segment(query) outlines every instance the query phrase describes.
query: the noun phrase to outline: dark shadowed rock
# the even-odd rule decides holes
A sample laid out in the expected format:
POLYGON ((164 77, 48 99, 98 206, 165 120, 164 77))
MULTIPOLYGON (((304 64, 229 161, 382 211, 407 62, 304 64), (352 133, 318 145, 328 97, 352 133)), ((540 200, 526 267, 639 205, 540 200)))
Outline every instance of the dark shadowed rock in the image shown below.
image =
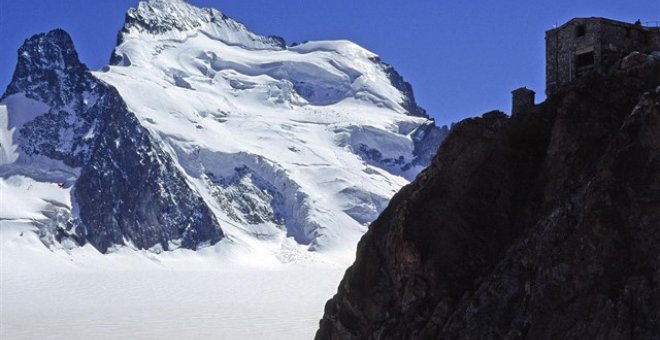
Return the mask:
POLYGON ((347 270, 336 295, 328 302, 316 339, 659 339, 660 331, 660 94, 654 90, 660 85, 660 62, 649 59, 642 65, 605 76, 590 75, 556 92, 544 103, 512 119, 495 112, 458 123, 441 146, 431 166, 397 194, 360 242, 355 264, 347 270))
POLYGON ((403 102, 401 104, 407 111, 409 115, 429 118, 429 117, 426 111, 416 103, 412 87, 398 72, 394 67, 377 57, 375 57, 371 60, 382 67, 392 85, 399 90, 403 94, 404 98, 403 102))
POLYGON ((377 57, 370 59, 382 68, 391 84, 403 94, 403 100, 400 104, 406 110, 408 115, 427 118, 430 122, 417 128, 411 135, 414 142, 414 152, 415 158, 412 162, 404 164, 402 168, 405 171, 413 166, 428 166, 440 145, 450 132, 448 126, 437 126, 432 118, 430 118, 425 109, 417 104, 411 84, 406 81, 398 72, 394 67, 377 57))
POLYGON ((412 165, 418 165, 426 167, 431 164, 433 158, 443 140, 449 135, 449 127, 445 125, 441 127, 437 126, 433 123, 429 123, 421 126, 414 131, 411 136, 414 142, 414 154, 416 158, 413 160, 412 165))

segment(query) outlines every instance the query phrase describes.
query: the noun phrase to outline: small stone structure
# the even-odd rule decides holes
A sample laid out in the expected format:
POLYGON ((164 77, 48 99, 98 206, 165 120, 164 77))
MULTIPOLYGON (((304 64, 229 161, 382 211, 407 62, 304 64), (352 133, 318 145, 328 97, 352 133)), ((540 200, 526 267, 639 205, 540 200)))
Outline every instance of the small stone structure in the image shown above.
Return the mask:
POLYGON ((512 91, 512 109, 511 113, 512 117, 528 111, 534 107, 535 103, 535 92, 532 90, 525 87, 522 87, 512 91))
POLYGON ((546 94, 552 93, 557 87, 571 82, 582 75, 589 72, 605 72, 625 56, 634 51, 645 53, 660 50, 660 28, 643 26, 639 21, 633 24, 604 18, 594 17, 590 18, 575 18, 560 26, 546 31, 546 94))

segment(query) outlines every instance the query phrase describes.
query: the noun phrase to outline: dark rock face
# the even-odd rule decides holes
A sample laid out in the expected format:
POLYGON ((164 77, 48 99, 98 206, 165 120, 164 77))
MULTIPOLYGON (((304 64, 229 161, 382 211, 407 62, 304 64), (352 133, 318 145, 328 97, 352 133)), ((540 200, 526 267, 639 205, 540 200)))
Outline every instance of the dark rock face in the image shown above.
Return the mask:
POLYGON ((72 167, 81 167, 89 158, 89 148, 92 142, 90 138, 84 138, 87 132, 94 130, 103 110, 102 106, 87 102, 87 97, 92 101, 103 96, 105 88, 97 86, 99 82, 91 76, 84 64, 80 63, 72 41, 68 34, 62 30, 54 30, 48 33, 36 35, 25 41, 18 51, 18 62, 11 82, 0 99, 3 100, 11 95, 22 94, 26 97, 47 104, 50 109, 23 125, 20 130, 19 143, 22 150, 28 155, 41 155, 61 161, 72 167))
POLYGON ((408 111, 409 115, 421 117, 430 118, 425 110, 416 103, 412 87, 396 70, 394 67, 377 57, 376 57, 371 60, 382 67, 392 85, 400 91, 404 96, 404 102, 400 104, 408 111))
POLYGON ((90 96, 98 95, 94 85, 95 81, 87 71, 86 66, 79 62, 77 53, 68 34, 61 30, 54 30, 46 34, 38 34, 27 40, 18 50, 18 62, 11 82, 0 100, 19 93, 24 93, 26 97, 46 103, 53 108, 21 127, 19 139, 20 146, 27 155, 40 155, 59 160, 72 167, 80 167, 87 157, 88 142, 83 139, 84 133, 90 130, 94 122, 98 117, 99 112, 86 106, 83 102, 82 94, 88 90, 90 96), (79 119, 69 119, 76 114, 79 119), (61 108, 68 106, 68 111, 61 108))
POLYGON ((650 60, 644 64, 603 77, 592 75, 558 91, 541 105, 512 119, 495 111, 457 124, 441 146, 431 166, 397 194, 359 243, 356 262, 348 269, 336 295, 328 302, 316 339, 658 339, 660 335, 660 90, 660 62, 650 60))
POLYGON ((404 109, 406 109, 408 115, 427 118, 429 122, 413 131, 411 136, 414 143, 414 153, 415 158, 411 161, 407 160, 401 160, 400 163, 395 163, 400 160, 392 160, 389 165, 402 165, 401 170, 405 171, 414 166, 421 166, 425 167, 431 164, 431 162, 440 145, 449 133, 449 127, 445 126, 440 127, 436 125, 433 119, 427 114, 426 110, 419 106, 416 102, 411 84, 406 81, 398 72, 394 67, 377 57, 370 59, 381 67, 389 79, 391 84, 403 94, 404 98, 401 104, 404 109))
POLYGON ((449 127, 447 126, 437 127, 434 123, 430 122, 431 123, 421 126, 412 133, 412 137, 414 144, 414 149, 413 153, 415 157, 411 165, 420 165, 426 167, 430 165, 434 156, 443 140, 449 135, 449 127))
POLYGON ((172 159, 153 142, 134 116, 127 111, 117 92, 113 89, 105 106, 106 110, 99 125, 106 128, 99 132, 90 161, 83 168, 74 189, 75 199, 80 208, 80 224, 84 230, 84 238, 102 252, 114 244, 123 244, 125 238, 139 248, 149 248, 158 244, 167 250, 170 242, 178 243, 185 248, 195 249, 200 246, 216 243, 222 236, 222 232, 212 212, 197 194, 190 188, 174 165, 172 159))
POLYGON ((87 69, 85 65, 79 61, 78 56, 70 37, 64 30, 56 29, 44 34, 38 34, 25 41, 18 51, 18 62, 12 80, 1 99, 16 93, 24 92, 45 102, 60 106, 75 100, 74 95, 91 86, 90 76, 86 73, 87 69), (61 73, 67 73, 67 77, 61 77, 61 73))
POLYGON ((449 133, 449 128, 445 126, 440 127, 435 125, 435 122, 429 116, 425 110, 417 104, 411 84, 406 81, 398 72, 395 68, 377 57, 372 59, 373 62, 379 64, 383 69, 392 85, 404 95, 404 99, 401 104, 411 116, 423 117, 431 120, 428 124, 421 126, 413 132, 412 136, 414 143, 414 151, 415 159, 410 163, 408 163, 401 169, 405 171, 412 166, 426 166, 430 165, 433 157, 437 151, 440 145, 449 133))
POLYGON ((2 99, 21 93, 27 97, 47 104, 51 109, 23 125, 19 132, 19 144, 22 152, 29 156, 41 155, 81 169, 72 191, 78 210, 73 222, 60 229, 60 237, 71 237, 81 243, 88 242, 104 253, 113 245, 129 243, 142 249, 158 245, 167 250, 171 241, 192 249, 219 241, 223 234, 213 214, 196 192, 188 185, 171 159, 149 135, 129 110, 114 88, 94 78, 79 60, 70 37, 63 30, 55 30, 48 33, 32 36, 19 50, 19 61, 12 81, 2 99))

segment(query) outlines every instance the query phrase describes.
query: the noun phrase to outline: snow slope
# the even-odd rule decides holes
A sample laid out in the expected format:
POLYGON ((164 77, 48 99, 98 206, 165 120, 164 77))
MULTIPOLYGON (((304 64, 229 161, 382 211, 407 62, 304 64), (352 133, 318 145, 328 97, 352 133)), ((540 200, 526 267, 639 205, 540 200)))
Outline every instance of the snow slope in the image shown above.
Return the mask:
POLYGON ((44 247, 28 223, 0 221, 0 339, 313 339, 326 298, 333 294, 345 268, 311 259, 298 263, 282 264, 263 253, 258 262, 252 253, 249 261, 239 253, 229 254, 218 245, 198 251, 180 249, 158 255, 145 251, 135 251, 125 248, 109 254, 101 254, 89 245, 68 250, 56 249, 52 251, 44 247))

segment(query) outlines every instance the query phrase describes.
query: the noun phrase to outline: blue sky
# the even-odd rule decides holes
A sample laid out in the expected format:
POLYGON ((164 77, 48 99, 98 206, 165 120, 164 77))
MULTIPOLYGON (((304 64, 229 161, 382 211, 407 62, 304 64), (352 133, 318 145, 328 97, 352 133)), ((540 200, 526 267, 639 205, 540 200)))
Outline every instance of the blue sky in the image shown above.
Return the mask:
MULTIPOLYGON (((601 16, 628 21, 660 21, 660 0, 565 0, 545 1, 527 0, 485 1, 407 0, 187 0, 196 5, 217 8, 251 28, 255 33, 280 35, 290 42, 326 39, 349 39, 371 50, 393 65, 413 86, 418 102, 442 125, 494 109, 510 110, 510 90, 525 85, 537 91, 537 99, 543 99, 544 83, 544 32, 556 23, 560 24, 573 17, 601 16)), ((16 50, 28 36, 58 27, 67 30, 72 36, 83 61, 92 69, 98 69, 107 63, 127 9, 136 5, 138 0, 0 0, 0 88, 4 89, 11 78, 16 61, 16 50)))

